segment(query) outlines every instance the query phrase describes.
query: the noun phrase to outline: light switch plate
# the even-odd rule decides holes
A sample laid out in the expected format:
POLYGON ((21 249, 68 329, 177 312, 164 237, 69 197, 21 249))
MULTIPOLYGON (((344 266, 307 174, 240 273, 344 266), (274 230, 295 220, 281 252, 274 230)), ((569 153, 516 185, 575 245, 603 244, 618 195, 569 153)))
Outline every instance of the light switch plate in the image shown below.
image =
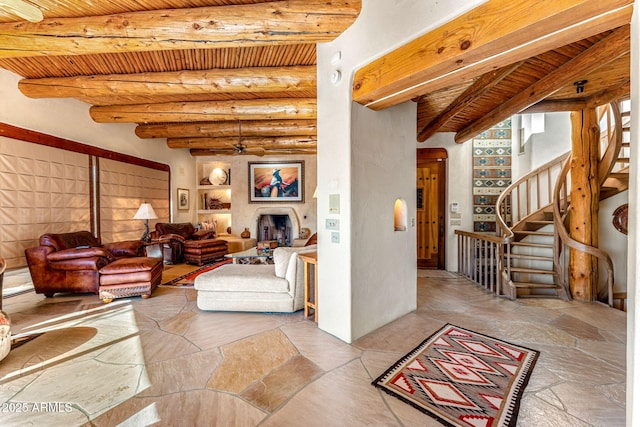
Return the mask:
POLYGON ((331 243, 340 243, 340 233, 338 232, 332 232, 331 235, 331 243))
POLYGON ((331 218, 333 219, 326 219, 325 222, 325 228, 328 230, 339 230, 339 219, 335 219, 331 218))

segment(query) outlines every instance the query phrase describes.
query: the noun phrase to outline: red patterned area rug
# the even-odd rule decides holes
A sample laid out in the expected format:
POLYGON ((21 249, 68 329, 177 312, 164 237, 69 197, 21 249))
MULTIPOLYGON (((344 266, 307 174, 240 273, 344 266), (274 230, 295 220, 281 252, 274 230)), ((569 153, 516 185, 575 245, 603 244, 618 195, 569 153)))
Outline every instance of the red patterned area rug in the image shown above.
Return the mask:
POLYGON ((166 282, 161 284, 160 286, 176 287, 194 287, 195 278, 199 275, 217 268, 223 265, 231 263, 233 259, 225 259, 222 261, 216 262, 212 264, 208 264, 198 268, 186 274, 179 277, 174 278, 166 282))
POLYGON ((458 327, 447 324, 396 363, 373 382, 375 386, 437 419, 448 426, 480 427, 515 426, 521 398, 539 354, 539 352, 458 327))

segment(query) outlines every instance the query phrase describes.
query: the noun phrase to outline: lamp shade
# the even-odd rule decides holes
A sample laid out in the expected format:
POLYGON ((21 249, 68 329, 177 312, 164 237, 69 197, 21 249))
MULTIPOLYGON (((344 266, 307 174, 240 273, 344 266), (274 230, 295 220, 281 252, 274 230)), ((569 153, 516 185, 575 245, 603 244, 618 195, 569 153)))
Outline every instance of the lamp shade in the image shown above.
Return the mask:
POLYGON ((141 204, 138 210, 134 216, 133 219, 157 219, 158 217, 153 208, 150 204, 145 202, 141 204))

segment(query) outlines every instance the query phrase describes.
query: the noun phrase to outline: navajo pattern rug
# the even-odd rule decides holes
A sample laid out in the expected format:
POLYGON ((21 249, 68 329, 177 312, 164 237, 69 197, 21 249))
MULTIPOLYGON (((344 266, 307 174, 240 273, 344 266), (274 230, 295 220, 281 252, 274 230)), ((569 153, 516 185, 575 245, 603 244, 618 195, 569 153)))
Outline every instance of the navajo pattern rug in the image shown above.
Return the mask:
POLYGON ((178 277, 172 279, 166 282, 161 284, 160 286, 180 287, 193 287, 196 277, 201 274, 210 271, 219 267, 223 265, 231 263, 233 259, 224 259, 223 261, 219 261, 212 264, 207 264, 200 267, 188 273, 178 277))
POLYGON ((448 426, 482 427, 515 426, 521 397, 540 352, 509 343, 459 327, 447 324, 396 363, 373 382, 374 386, 428 414, 448 426))

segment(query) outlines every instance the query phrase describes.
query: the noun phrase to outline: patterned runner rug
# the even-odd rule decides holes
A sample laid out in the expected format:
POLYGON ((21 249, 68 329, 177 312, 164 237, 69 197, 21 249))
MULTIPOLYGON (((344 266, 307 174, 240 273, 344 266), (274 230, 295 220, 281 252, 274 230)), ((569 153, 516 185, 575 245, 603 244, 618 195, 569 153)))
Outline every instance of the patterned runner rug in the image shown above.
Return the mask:
POLYGON ((512 344, 452 325, 447 324, 392 366, 371 384, 437 419, 448 426, 482 427, 515 426, 521 398, 539 354, 537 351, 512 344))
POLYGON ((198 268, 183 275, 172 279, 168 281, 161 284, 160 286, 179 287, 194 287, 195 278, 199 275, 217 268, 223 265, 231 263, 233 259, 224 259, 223 261, 219 261, 212 264, 208 264, 198 268))

